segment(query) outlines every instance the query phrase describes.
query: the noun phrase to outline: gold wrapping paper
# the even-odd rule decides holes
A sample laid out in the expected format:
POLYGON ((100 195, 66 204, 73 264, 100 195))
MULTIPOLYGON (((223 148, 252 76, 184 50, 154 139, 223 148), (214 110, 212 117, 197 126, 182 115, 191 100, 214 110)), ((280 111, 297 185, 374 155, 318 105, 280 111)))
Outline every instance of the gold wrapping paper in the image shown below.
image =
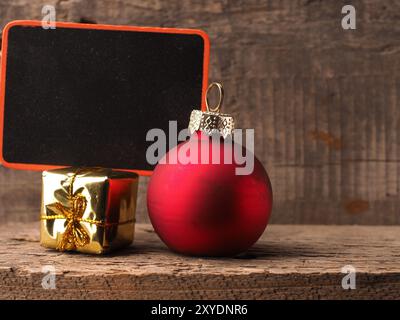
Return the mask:
POLYGON ((42 179, 41 227, 40 238, 41 246, 57 249, 61 251, 77 251, 87 253, 102 254, 127 245, 131 244, 133 240, 138 182, 138 174, 102 168, 64 168, 43 172, 42 179))

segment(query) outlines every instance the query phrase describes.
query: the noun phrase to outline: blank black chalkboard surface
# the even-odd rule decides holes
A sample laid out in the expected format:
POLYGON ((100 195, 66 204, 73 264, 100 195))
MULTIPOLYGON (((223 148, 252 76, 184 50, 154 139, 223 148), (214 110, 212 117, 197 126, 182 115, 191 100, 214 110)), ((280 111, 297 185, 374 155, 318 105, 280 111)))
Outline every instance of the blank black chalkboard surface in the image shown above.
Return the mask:
POLYGON ((8 24, 3 31, 2 56, 0 87, 0 148, 2 164, 12 168, 32 170, 42 170, 63 166, 97 166, 138 171, 142 174, 150 174, 153 168, 146 160, 146 151, 151 142, 146 142, 146 133, 153 128, 161 128, 168 134, 169 120, 177 120, 179 130, 187 127, 191 110, 195 108, 204 108, 204 95, 206 90, 209 58, 209 42, 206 34, 199 30, 64 23, 58 22, 55 29, 43 29, 40 21, 15 21, 8 24))

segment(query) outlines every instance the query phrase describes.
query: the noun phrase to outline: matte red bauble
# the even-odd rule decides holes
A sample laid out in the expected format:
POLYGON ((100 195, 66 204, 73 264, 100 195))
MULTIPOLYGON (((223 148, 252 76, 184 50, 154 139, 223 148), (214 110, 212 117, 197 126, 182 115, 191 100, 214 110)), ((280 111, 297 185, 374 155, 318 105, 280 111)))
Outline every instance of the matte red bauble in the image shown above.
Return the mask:
MULTIPOLYGON (((206 112, 196 111, 199 118, 194 122, 192 113, 190 129, 195 125, 198 129, 189 140, 169 151, 155 168, 148 187, 147 202, 150 219, 156 232, 165 244, 173 251, 189 255, 204 256, 231 256, 244 252, 256 242, 265 230, 270 216, 272 205, 272 192, 270 183, 267 173, 258 159, 254 158, 254 170, 248 175, 238 175, 236 169, 242 165, 238 165, 234 155, 235 144, 227 141, 221 136, 221 143, 214 143, 206 129, 210 129, 210 123, 223 135, 233 128, 233 119, 230 126, 226 126, 229 116, 217 113, 214 108, 213 112, 206 112), (183 164, 178 161, 169 161, 172 151, 179 155, 182 150, 197 150, 197 163, 191 163, 183 164), (212 163, 212 155, 219 151, 221 161, 217 164, 212 163), (228 156, 233 160, 231 164, 225 164, 224 159, 228 156), (209 156, 209 163, 204 165, 204 155, 209 156), (211 117, 213 121, 206 119, 211 117)), ((220 91, 222 96, 222 88, 219 84, 220 91)))

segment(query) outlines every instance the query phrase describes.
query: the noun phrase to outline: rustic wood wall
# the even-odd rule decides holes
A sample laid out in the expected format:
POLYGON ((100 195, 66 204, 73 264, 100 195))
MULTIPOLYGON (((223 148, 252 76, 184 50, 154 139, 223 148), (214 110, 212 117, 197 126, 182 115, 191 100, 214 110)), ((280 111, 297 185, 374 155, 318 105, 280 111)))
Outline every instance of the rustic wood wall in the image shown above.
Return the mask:
MULTIPOLYGON (((303 0, 229 1, 209 0, 205 1, 117 0, 108 1, 82 0, 43 1, 35 0, 0 0, 0 28, 12 19, 41 19, 41 7, 45 4, 55 4, 57 11, 57 21, 88 21, 111 24, 200 28, 209 33, 212 45, 210 79, 222 81, 226 88, 225 111, 234 113, 242 127, 254 127, 256 131, 256 153, 266 166, 273 184, 275 200, 272 221, 278 223, 367 224, 396 224, 400 222, 399 201, 400 181, 399 86, 400 62, 400 2, 387 0, 334 1, 330 0, 303 0), (344 4, 354 4, 357 14, 357 30, 343 30, 341 26, 341 9, 344 4)), ((37 219, 40 195, 40 173, 15 171, 0 168, 0 221, 31 220, 37 219)), ((139 200, 139 220, 146 220, 145 190, 148 179, 142 179, 139 200)))

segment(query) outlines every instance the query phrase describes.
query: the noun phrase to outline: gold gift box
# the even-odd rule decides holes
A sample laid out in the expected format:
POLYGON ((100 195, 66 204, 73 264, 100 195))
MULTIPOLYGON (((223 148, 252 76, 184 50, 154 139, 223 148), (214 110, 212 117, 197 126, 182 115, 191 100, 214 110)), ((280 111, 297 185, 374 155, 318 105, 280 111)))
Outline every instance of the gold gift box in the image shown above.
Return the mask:
POLYGON ((138 174, 102 168, 62 168, 43 172, 42 179, 41 225, 40 240, 41 246, 57 249, 61 251, 77 251, 87 253, 102 254, 131 244, 134 237, 134 229, 138 182, 138 174))

